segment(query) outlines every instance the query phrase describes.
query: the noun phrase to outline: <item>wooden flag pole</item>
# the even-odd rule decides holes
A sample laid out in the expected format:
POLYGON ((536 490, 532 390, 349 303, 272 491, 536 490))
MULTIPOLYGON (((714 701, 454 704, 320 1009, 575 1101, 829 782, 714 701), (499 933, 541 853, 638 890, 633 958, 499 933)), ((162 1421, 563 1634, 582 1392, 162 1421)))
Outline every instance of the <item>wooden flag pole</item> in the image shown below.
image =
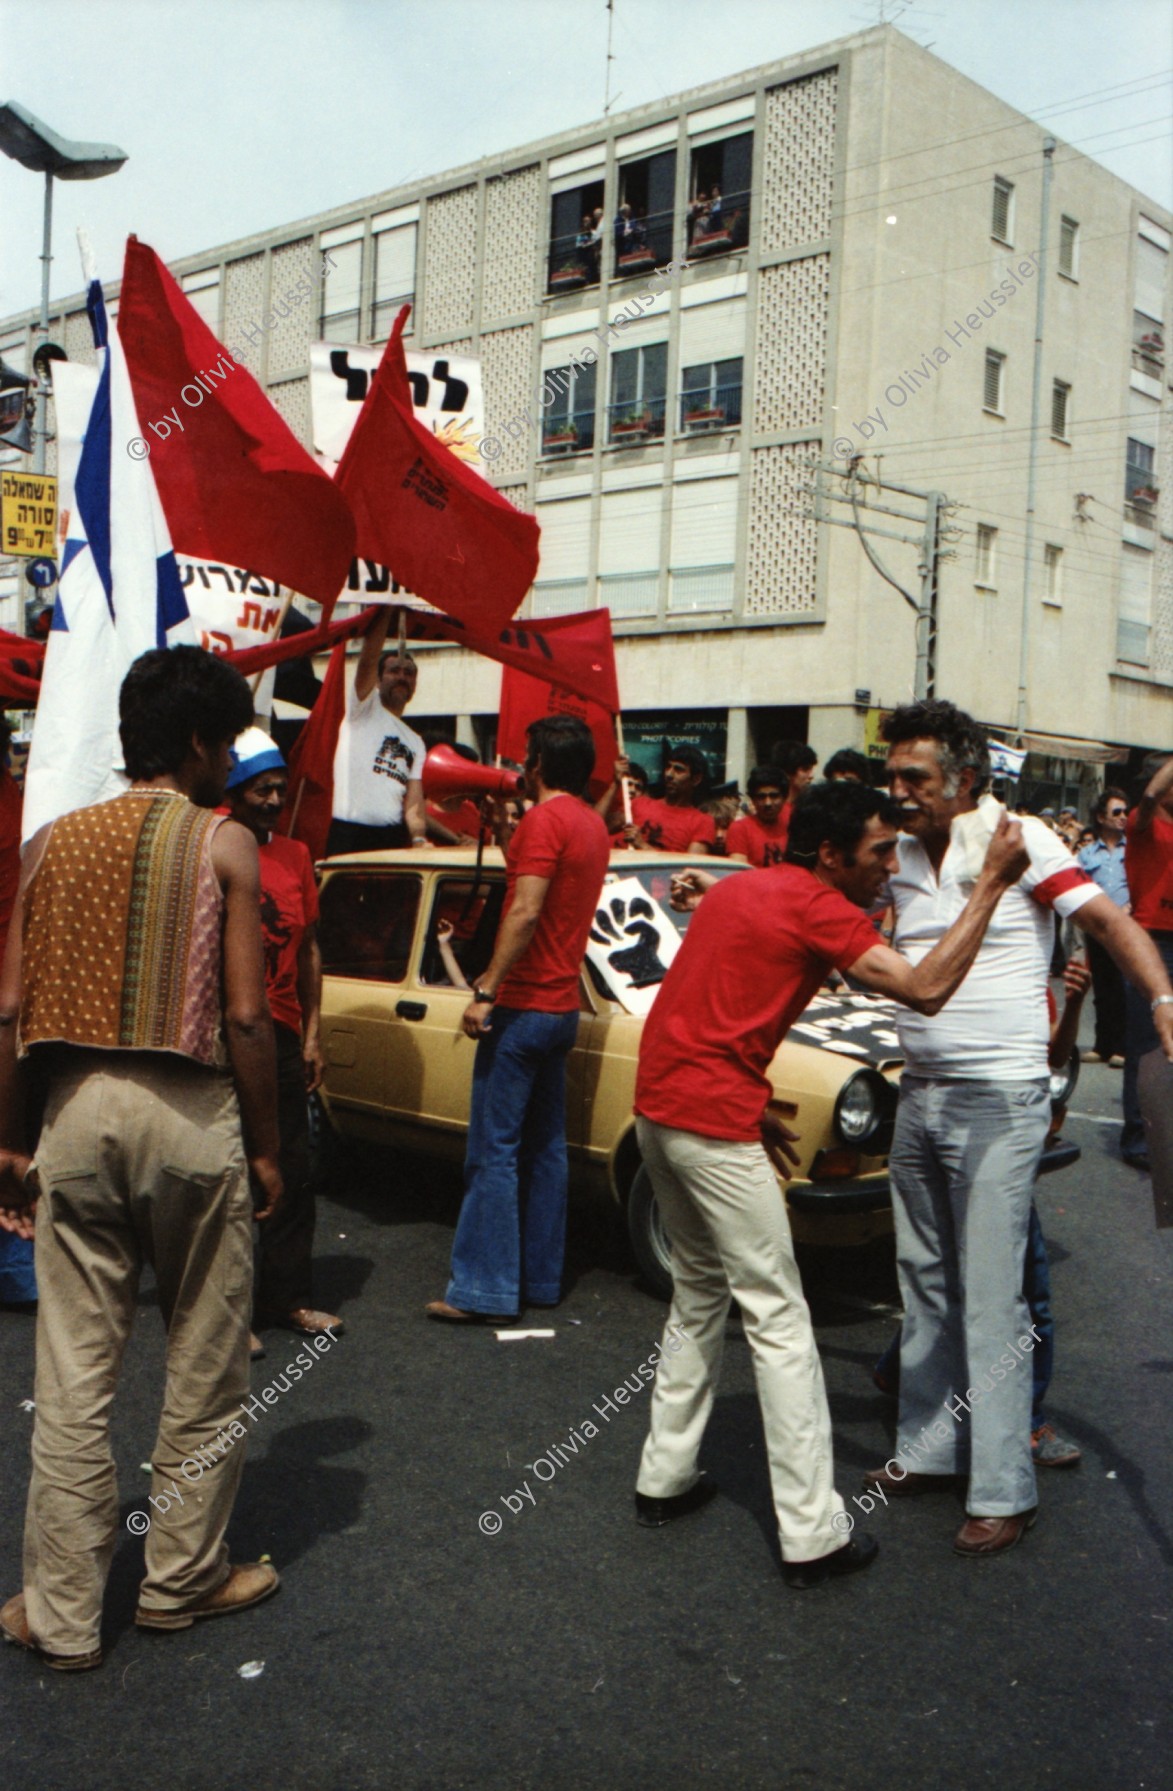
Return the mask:
MULTIPOLYGON (((274 631, 270 639, 277 640, 292 605, 295 592, 290 588, 285 590, 274 631)), ((255 700, 264 671, 253 674, 249 681, 251 691, 255 700)))
MULTIPOLYGON (((624 775, 620 780, 620 785, 625 823, 629 827, 633 819, 629 779, 624 775)), ((616 714, 614 721, 617 744, 620 755, 626 757, 621 714, 616 714)))

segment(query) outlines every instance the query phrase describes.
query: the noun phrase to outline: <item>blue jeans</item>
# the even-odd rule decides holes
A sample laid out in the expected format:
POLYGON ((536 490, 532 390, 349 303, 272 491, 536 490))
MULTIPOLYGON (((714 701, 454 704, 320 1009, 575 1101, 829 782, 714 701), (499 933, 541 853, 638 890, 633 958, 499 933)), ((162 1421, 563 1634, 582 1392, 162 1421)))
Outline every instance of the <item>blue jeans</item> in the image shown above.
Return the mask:
POLYGON ((513 1315, 524 1301, 553 1305, 561 1298, 568 1179, 565 1115, 565 1064, 577 1036, 578 1012, 556 1013, 495 1007, 489 1032, 477 1041, 465 1166, 465 1193, 453 1246, 447 1301, 461 1309, 492 1315, 513 1315))
MULTIPOLYGON (((1032 1403, 1031 1430, 1037 1430, 1044 1422, 1044 1403, 1053 1373, 1054 1351, 1054 1324, 1051 1309, 1051 1288, 1048 1257, 1036 1206, 1032 1201, 1030 1213, 1023 1279, 1023 1292, 1028 1304, 1033 1327, 1039 1339, 1032 1356, 1032 1403)), ((890 1342, 875 1366, 875 1373, 891 1386, 898 1388, 902 1326, 898 1326, 890 1342)))
POLYGON ((6 1231, 0 1231, 0 1302, 23 1303, 37 1301, 37 1288, 33 1264, 34 1254, 33 1241, 22 1239, 6 1231))

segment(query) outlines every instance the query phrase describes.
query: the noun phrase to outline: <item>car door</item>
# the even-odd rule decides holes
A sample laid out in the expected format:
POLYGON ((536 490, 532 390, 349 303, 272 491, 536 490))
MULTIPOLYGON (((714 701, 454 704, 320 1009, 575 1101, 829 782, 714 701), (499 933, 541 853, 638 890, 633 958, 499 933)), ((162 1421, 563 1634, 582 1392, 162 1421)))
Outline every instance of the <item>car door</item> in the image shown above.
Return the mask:
POLYGON ((319 935, 323 961, 322 1048, 326 1064, 325 1087, 330 1107, 359 1115, 382 1116, 388 1112, 388 1089, 393 1084, 399 1092, 409 1088, 410 1034, 401 1009, 410 992, 409 971, 413 962, 424 880, 419 874, 392 867, 356 866, 328 872, 321 887, 319 935))

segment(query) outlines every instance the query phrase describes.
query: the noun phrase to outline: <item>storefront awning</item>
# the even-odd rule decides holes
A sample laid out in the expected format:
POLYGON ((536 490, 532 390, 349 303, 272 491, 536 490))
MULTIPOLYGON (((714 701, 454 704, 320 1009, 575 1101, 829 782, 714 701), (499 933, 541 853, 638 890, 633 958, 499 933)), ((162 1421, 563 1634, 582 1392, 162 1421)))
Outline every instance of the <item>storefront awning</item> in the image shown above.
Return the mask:
POLYGON ((1128 760, 1129 748, 1109 745, 1101 742, 1030 732, 1023 735, 1023 743, 1030 751, 1057 758, 1095 764, 1123 763, 1128 760))

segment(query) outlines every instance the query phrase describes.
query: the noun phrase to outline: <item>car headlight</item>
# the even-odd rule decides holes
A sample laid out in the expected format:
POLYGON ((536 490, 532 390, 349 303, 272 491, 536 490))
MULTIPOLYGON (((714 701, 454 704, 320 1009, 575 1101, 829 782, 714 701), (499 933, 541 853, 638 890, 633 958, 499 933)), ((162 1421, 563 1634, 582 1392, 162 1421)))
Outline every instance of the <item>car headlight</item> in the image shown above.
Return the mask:
POLYGON ((895 1096, 885 1079, 875 1070, 868 1068, 857 1071, 845 1082, 836 1101, 833 1123, 837 1137, 842 1144, 859 1148, 874 1144, 892 1116, 895 1096))

